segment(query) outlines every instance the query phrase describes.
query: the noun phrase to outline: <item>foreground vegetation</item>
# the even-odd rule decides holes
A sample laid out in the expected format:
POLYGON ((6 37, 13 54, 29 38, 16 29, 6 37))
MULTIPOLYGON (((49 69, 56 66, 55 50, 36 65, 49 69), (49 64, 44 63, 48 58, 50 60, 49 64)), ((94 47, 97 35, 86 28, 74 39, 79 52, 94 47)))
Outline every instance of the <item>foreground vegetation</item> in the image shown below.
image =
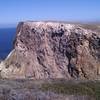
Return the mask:
POLYGON ((67 94, 72 95, 88 95, 93 97, 97 99, 95 100, 100 100, 100 82, 98 81, 90 81, 82 82, 78 82, 68 81, 70 82, 65 82, 53 83, 49 84, 51 83, 48 83, 42 85, 42 90, 45 91, 52 91, 56 93, 66 94, 65 95, 67 94))
POLYGON ((62 80, 45 80, 47 81, 43 80, 34 80, 24 79, 26 80, 22 79, 11 80, 5 79, 1 79, 0 82, 0 91, 2 90, 3 92, 1 93, 4 93, 3 96, 8 97, 10 93, 10 91, 15 90, 16 92, 21 90, 22 91, 26 91, 26 90, 30 91, 33 90, 37 92, 37 91, 41 91, 46 93, 47 92, 52 92, 56 94, 66 95, 87 96, 94 98, 92 99, 88 99, 91 100, 100 100, 100 81, 89 81, 73 80, 69 80, 69 81, 61 79, 62 80), (8 92, 5 92, 6 91, 8 92))

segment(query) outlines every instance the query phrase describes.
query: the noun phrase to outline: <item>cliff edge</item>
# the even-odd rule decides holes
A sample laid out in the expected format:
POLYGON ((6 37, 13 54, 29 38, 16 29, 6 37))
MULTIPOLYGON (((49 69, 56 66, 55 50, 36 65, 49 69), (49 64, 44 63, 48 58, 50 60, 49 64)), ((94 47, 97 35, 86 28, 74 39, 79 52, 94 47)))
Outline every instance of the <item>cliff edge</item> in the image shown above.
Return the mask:
POLYGON ((71 24, 56 22, 20 22, 18 25, 16 33, 16 38, 14 42, 14 48, 5 60, 6 61, 1 62, 0 67, 0 69, 1 77, 6 78, 22 78, 41 79, 56 78, 73 79, 77 78, 82 79, 100 79, 100 32, 94 31, 96 30, 88 29, 84 28, 83 25, 75 24, 71 24))

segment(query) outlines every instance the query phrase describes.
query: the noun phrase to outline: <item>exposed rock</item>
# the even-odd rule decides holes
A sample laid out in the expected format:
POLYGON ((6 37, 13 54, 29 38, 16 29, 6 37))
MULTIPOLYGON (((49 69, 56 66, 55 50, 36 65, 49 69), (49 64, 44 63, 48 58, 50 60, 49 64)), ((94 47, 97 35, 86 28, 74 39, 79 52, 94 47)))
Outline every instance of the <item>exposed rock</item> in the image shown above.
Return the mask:
POLYGON ((16 37, 16 38, 14 42, 14 48, 13 50, 4 61, 0 64, 1 76, 4 78, 28 78, 37 79, 58 78, 62 78, 69 79, 73 78, 86 79, 95 79, 99 78, 100 72, 100 33, 94 31, 90 29, 88 29, 81 27, 81 25, 74 24, 70 24, 54 22, 20 22, 17 28, 16 37))

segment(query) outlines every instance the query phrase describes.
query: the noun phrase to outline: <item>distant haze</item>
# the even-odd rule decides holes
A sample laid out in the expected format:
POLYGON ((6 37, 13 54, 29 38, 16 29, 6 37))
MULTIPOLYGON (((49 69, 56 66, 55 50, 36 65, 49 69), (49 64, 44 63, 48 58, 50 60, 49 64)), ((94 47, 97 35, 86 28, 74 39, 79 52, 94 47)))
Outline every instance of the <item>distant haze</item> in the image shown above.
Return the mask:
POLYGON ((17 25, 17 23, 7 24, 9 23, 2 23, 4 24, 0 24, 0 28, 15 28, 17 25))

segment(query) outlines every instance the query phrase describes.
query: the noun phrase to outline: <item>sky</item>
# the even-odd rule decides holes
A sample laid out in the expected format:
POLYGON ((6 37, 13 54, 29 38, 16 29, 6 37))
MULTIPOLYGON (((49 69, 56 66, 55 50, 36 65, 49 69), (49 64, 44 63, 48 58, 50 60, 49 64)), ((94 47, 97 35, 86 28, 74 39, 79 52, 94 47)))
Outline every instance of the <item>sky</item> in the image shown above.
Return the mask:
POLYGON ((21 21, 33 20, 34 21, 48 20, 65 21, 72 21, 70 22, 77 21, 99 21, 100 19, 100 0, 0 0, 0 24, 10 24, 17 23, 21 21))

